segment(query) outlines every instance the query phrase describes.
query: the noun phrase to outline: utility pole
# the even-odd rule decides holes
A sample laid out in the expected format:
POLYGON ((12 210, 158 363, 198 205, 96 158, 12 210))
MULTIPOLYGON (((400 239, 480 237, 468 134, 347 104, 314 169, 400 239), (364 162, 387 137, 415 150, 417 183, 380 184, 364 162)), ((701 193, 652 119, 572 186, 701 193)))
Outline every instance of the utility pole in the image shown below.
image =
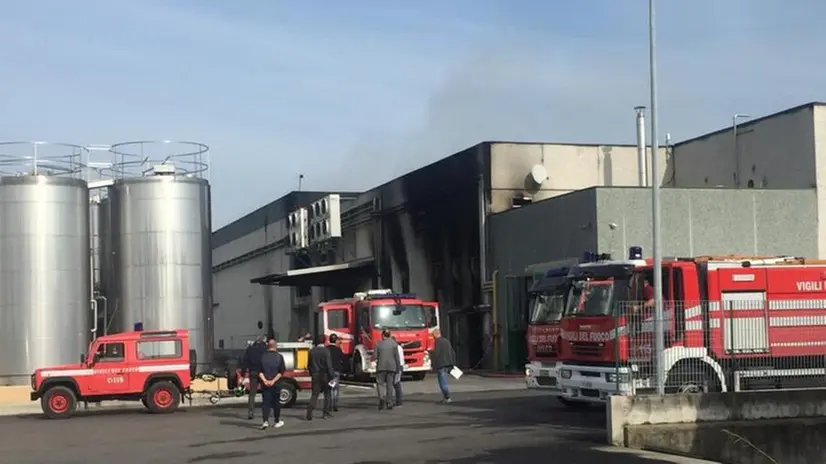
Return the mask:
POLYGON ((659 148, 657 128, 658 124, 658 110, 656 44, 655 0, 649 0, 649 44, 651 133, 652 146, 651 177, 652 199, 652 215, 653 268, 655 300, 654 328, 655 334, 654 352, 656 357, 656 369, 657 391, 660 395, 665 393, 664 327, 664 322, 662 278, 662 257, 660 239, 660 209, 659 148))

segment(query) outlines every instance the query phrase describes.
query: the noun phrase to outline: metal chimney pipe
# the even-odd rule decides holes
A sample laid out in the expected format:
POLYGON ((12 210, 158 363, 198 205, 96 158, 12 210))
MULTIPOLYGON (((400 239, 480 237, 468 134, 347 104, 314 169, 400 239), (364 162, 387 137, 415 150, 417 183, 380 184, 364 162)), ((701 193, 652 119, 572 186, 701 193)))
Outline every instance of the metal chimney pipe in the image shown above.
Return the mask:
POLYGON ((646 147, 645 124, 645 106, 638 106, 634 108, 636 112, 637 146, 638 168, 638 182, 640 187, 646 187, 648 184, 646 147))

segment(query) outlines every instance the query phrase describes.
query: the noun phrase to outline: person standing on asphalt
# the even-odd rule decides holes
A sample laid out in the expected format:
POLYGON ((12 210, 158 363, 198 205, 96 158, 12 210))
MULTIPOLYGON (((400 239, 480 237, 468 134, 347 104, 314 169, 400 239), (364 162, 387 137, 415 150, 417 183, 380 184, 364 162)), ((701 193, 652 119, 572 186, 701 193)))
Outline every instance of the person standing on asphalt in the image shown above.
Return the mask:
POLYGON ((329 343, 328 347, 330 354, 334 375, 333 380, 335 384, 331 389, 331 398, 332 411, 337 413, 340 394, 340 379, 344 369, 344 355, 340 345, 341 341, 337 334, 331 334, 329 337, 329 343))
MULTIPOLYGON (((406 365, 404 358, 404 353, 402 345, 397 345, 401 368, 397 373, 394 379, 395 407, 402 407, 403 400, 402 381, 402 376, 405 369, 406 365)), ((395 338, 392 339, 395 341, 395 338)))
POLYGON ((266 430, 270 425, 269 418, 271 411, 273 415, 272 425, 276 428, 281 428, 284 424, 280 417, 280 388, 278 383, 285 371, 285 363, 283 357, 277 350, 277 341, 271 338, 267 343, 267 351, 261 356, 261 370, 259 377, 262 387, 262 412, 263 422, 261 428, 266 430))
POLYGON ((315 347, 310 350, 308 357, 308 368, 311 374, 312 392, 311 397, 306 410, 306 419, 311 422, 314 409, 316 408, 319 394, 323 393, 324 399, 323 414, 322 418, 325 419, 332 417, 330 412, 331 408, 331 391, 330 383, 334 378, 335 374, 329 349, 323 344, 323 337, 315 340, 315 347))
POLYGON ((261 360, 263 355, 266 350, 266 345, 263 339, 259 338, 250 343, 245 351, 243 361, 243 368, 247 375, 249 392, 248 395, 248 419, 254 419, 255 401, 259 388, 259 375, 261 372, 261 360))
POLYGON ((394 396, 394 382, 397 373, 401 372, 401 359, 399 353, 399 346, 391 337, 391 332, 387 329, 382 330, 382 340, 378 342, 374 350, 376 358, 376 384, 379 401, 379 410, 388 409, 393 409, 392 397, 394 396))
POLYGON ((455 365, 455 354, 453 349, 449 340, 441 335, 440 329, 437 329, 432 332, 435 339, 435 345, 430 354, 432 366, 436 373, 440 390, 443 396, 442 403, 450 403, 451 401, 448 379, 451 370, 455 365))

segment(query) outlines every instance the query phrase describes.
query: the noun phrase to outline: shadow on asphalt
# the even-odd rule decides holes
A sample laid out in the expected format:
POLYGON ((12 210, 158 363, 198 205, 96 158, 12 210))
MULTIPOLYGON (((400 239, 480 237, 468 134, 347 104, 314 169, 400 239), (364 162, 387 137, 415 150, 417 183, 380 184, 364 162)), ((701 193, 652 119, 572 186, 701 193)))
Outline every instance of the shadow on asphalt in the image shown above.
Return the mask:
POLYGON ((624 453, 582 446, 583 447, 573 446, 569 443, 562 443, 556 446, 513 447, 480 452, 468 457, 456 459, 434 459, 421 461, 377 460, 370 460, 354 461, 348 464, 404 464, 404 462, 427 464, 512 464, 522 462, 565 462, 576 464, 593 462, 600 463, 623 464, 674 464, 674 461, 647 457, 636 454, 624 453))
MULTIPOLYGON (((251 443, 269 440, 279 440, 291 437, 303 437, 311 434, 314 438, 357 432, 363 432, 384 430, 387 426, 384 424, 378 424, 371 426, 351 426, 343 427, 334 421, 329 421, 328 424, 334 427, 328 429, 298 430, 294 432, 280 432, 276 435, 272 434, 266 434, 223 440, 216 440, 188 445, 189 448, 199 448, 218 445, 228 445, 246 443, 251 443)), ((405 430, 431 430, 442 428, 455 427, 455 424, 446 424, 438 422, 430 422, 405 425, 405 430)), ((228 425, 237 425, 247 428, 256 428, 255 422, 227 421, 228 425)), ((324 423, 325 421, 318 420, 317 422, 324 423)), ((337 450, 340 446, 334 446, 337 450)))
MULTIPOLYGON (((510 426, 558 425, 568 427, 580 427, 604 430, 606 425, 605 409, 601 407, 588 407, 584 409, 572 410, 565 407, 555 398, 548 396, 489 397, 480 399, 463 399, 457 394, 452 403, 438 406, 450 413, 455 413, 481 421, 510 426)), ((405 401, 413 407, 418 403, 434 403, 434 398, 413 397, 405 401)))

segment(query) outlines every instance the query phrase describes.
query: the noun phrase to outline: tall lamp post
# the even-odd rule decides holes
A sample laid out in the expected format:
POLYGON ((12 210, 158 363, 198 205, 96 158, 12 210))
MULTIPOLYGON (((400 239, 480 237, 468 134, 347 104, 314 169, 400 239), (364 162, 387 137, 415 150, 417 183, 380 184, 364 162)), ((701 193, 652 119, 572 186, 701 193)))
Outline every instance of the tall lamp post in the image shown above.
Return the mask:
POLYGON ((735 187, 741 187, 740 162, 740 153, 738 145, 738 121, 741 119, 749 119, 750 115, 737 113, 732 116, 733 142, 733 147, 735 166, 735 187))
POLYGON ((660 185, 658 126, 658 101, 657 88, 655 0, 649 0, 649 53, 650 75, 650 98, 652 154, 651 167, 652 209, 652 222, 653 267, 655 307, 654 322, 655 342, 654 351, 656 358, 655 370, 657 391, 660 395, 665 393, 664 326, 664 316, 662 294, 662 257, 660 239, 660 185))

